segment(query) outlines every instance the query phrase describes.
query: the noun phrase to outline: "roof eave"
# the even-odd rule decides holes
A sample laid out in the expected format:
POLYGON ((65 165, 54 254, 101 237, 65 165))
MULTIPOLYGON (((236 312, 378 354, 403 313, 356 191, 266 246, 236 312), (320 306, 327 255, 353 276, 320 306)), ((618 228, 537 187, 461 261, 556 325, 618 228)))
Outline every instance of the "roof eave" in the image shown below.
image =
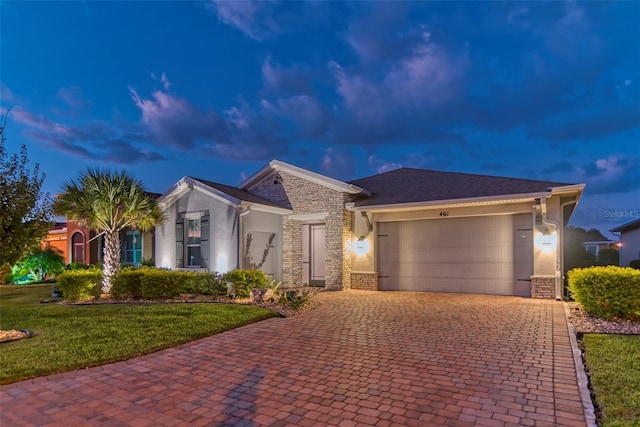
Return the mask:
POLYGON ((254 211, 283 215, 287 215, 292 214, 293 210, 285 208, 267 205, 262 204, 253 202, 244 201, 241 203, 241 207, 247 207, 254 211))

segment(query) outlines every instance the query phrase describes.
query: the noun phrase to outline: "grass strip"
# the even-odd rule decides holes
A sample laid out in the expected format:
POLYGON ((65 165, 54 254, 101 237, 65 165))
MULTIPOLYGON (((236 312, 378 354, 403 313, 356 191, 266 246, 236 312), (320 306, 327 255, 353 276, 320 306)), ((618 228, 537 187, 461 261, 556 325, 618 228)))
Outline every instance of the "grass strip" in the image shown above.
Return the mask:
POLYGON ((598 409, 598 426, 605 427, 640 426, 640 336, 633 335, 584 334, 581 340, 581 345, 584 351, 586 365, 598 409))
POLYGON ((0 286, 0 329, 26 329, 32 332, 32 338, 10 342, 0 343, 0 385, 31 378, 124 360, 198 339, 278 315, 272 311, 254 306, 229 304, 195 303, 113 304, 74 306, 52 304, 41 304, 40 301, 50 297, 52 285, 34 285, 30 286, 0 286))

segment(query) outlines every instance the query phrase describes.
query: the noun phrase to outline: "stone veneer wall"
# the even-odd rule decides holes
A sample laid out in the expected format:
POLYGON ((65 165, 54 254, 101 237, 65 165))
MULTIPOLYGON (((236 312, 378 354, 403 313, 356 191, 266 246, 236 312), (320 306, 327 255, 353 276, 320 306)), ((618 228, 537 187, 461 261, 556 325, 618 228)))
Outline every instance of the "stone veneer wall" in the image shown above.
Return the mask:
MULTIPOLYGON (((280 180, 273 173, 254 186, 249 189, 252 193, 286 206, 286 201, 293 211, 293 215, 326 212, 330 213, 324 221, 326 226, 325 244, 326 250, 325 265, 326 269, 325 282, 325 289, 349 289, 351 285, 351 246, 352 228, 351 213, 344 208, 345 203, 350 201, 349 196, 341 192, 329 189, 323 186, 283 172, 279 172, 280 180)), ((284 287, 300 286, 308 280, 303 278, 302 261, 302 222, 283 216, 283 283, 284 287)))
POLYGON ((373 272, 351 272, 351 288, 361 290, 378 290, 378 278, 377 273, 373 272))
POLYGON ((531 298, 554 299, 556 298, 555 281, 555 277, 543 276, 532 276, 532 285, 531 298))

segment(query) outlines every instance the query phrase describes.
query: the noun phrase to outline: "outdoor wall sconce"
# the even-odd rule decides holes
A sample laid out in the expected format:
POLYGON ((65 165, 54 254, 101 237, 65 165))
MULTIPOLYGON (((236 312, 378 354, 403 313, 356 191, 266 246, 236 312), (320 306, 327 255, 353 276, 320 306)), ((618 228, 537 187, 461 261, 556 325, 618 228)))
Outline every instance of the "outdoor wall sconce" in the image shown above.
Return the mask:
POLYGON ((365 240, 364 236, 361 236, 358 240, 354 241, 353 245, 353 249, 356 254, 359 255, 364 255, 368 252, 370 247, 369 242, 365 240))
POLYGON ((536 246, 540 249, 545 253, 550 253, 554 251, 556 246, 556 232, 551 233, 548 228, 545 228, 543 232, 537 236, 536 241, 536 246))

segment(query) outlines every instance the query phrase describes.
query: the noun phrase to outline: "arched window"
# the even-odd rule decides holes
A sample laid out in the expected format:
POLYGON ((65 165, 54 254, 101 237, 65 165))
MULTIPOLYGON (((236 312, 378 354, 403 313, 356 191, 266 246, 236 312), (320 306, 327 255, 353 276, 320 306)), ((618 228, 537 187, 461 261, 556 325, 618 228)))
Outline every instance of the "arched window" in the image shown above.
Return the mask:
POLYGON ((85 264, 85 247, 84 236, 81 232, 77 232, 72 235, 72 262, 80 263, 85 264))

